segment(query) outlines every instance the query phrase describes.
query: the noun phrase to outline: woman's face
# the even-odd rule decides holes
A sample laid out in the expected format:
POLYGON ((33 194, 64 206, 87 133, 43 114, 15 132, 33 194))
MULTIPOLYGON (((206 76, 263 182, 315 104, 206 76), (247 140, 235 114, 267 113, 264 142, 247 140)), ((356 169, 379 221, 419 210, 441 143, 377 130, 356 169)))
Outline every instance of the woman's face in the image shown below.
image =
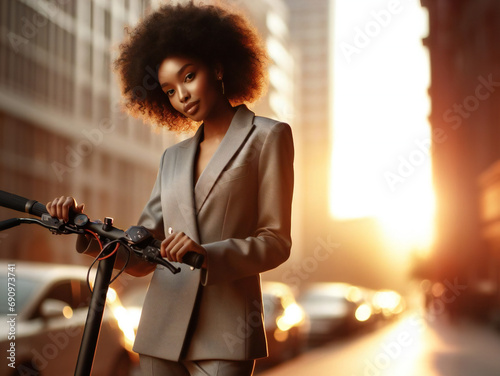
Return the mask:
POLYGON ((217 104, 223 97, 220 84, 217 81, 217 72, 195 59, 182 57, 168 57, 161 63, 158 73, 158 79, 163 91, 168 97, 171 104, 178 112, 195 121, 202 121, 210 117, 217 104))

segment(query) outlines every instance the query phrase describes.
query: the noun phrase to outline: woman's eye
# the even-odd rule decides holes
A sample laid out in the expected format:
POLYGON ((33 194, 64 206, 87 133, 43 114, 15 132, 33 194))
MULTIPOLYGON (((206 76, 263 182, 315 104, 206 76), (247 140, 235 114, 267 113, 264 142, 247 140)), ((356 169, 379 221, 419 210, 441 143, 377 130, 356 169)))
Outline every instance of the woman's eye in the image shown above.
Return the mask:
POLYGON ((192 80, 193 78, 194 80, 195 74, 191 72, 187 74, 185 78, 186 83, 187 82, 192 80))
POLYGON ((175 95, 173 94, 175 93, 174 89, 169 89, 171 90, 167 90, 165 93, 169 96, 175 95))

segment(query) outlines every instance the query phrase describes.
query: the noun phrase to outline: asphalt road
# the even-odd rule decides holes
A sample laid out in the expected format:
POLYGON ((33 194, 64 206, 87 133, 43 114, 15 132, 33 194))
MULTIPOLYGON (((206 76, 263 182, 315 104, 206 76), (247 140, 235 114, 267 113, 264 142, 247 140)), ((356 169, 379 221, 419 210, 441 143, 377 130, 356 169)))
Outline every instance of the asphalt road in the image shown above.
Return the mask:
POLYGON ((306 353, 288 362, 270 369, 256 372, 256 376, 500 376, 500 333, 488 327, 466 322, 450 322, 445 316, 427 317, 419 311, 407 313, 397 321, 371 332, 357 335, 351 338, 331 343, 306 353))

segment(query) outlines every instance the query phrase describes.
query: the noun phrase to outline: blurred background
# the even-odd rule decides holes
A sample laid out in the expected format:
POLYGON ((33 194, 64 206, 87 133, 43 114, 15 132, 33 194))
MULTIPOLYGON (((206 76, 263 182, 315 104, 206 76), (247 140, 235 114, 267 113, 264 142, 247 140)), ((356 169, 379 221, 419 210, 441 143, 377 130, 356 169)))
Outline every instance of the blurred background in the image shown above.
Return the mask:
MULTIPOLYGON (((499 118, 500 56, 500 3, 495 0, 229 0, 216 3, 240 8, 260 31, 271 58, 268 93, 251 107, 257 114, 287 121, 293 129, 296 152, 292 256, 286 263, 265 275, 266 328, 272 357, 257 368, 261 374, 372 375, 499 375, 500 367, 495 359, 500 347, 500 142, 499 118)), ((126 116, 120 109, 120 93, 111 67, 125 28, 168 0, 7 0, 0 2, 0 189, 45 203, 60 195, 71 195, 86 204, 86 213, 93 219, 114 218, 116 227, 126 228, 135 223, 151 191, 162 150, 190 135, 177 136, 126 116)), ((25 263, 60 264, 88 267, 93 260, 74 252, 74 236, 57 237, 40 228, 17 227, 0 233, 0 258, 22 270, 25 263)), ((136 315, 148 281, 122 276, 114 286, 125 307, 136 315)), ((34 309, 27 321, 39 319, 38 331, 45 330, 45 345, 59 344, 51 339, 47 318, 59 320, 51 294, 48 309, 34 309)), ((40 360, 27 344, 26 366, 36 373, 62 357, 39 349, 40 360)), ((21 215, 0 207, 0 220, 21 215)), ((132 365, 135 355, 127 353, 132 365)))

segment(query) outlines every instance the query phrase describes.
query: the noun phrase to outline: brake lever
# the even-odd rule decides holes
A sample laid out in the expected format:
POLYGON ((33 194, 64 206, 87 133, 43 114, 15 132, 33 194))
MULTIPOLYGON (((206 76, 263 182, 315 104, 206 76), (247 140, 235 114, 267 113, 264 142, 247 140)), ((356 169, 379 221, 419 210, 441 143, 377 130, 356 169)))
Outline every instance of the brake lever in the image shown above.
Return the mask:
POLYGON ((152 244, 154 240, 153 236, 150 231, 143 226, 132 226, 124 232, 131 248, 143 259, 150 262, 162 265, 168 268, 174 274, 180 273, 181 269, 176 267, 161 257, 159 249, 152 244))
POLYGON ((145 260, 154 263, 159 264, 168 268, 173 274, 178 274, 181 270, 181 268, 178 268, 173 265, 161 257, 160 252, 156 247, 151 246, 147 246, 140 250, 133 250, 145 260))

